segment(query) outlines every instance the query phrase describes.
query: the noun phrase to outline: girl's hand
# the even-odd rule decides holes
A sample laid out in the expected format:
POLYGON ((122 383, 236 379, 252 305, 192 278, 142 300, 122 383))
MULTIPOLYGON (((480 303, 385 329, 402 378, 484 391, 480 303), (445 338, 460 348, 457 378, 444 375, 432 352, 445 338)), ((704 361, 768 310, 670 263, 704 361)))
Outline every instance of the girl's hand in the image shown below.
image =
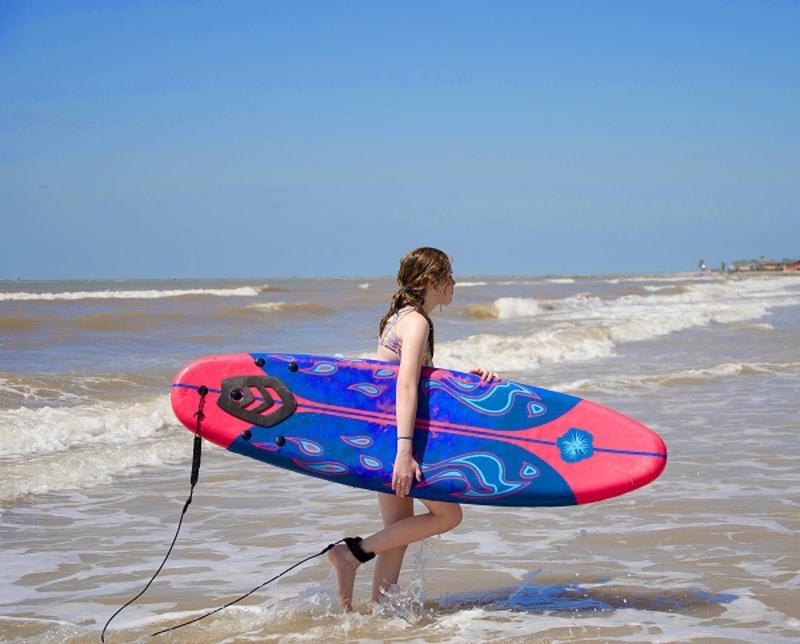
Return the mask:
POLYGON ((392 478, 392 488, 398 497, 404 497, 409 494, 413 480, 422 481, 422 474, 419 466, 411 454, 398 453, 394 463, 392 478))
POLYGON ((481 382, 486 382, 495 381, 500 379, 497 373, 483 368, 477 368, 470 370, 470 374, 481 375, 481 382))

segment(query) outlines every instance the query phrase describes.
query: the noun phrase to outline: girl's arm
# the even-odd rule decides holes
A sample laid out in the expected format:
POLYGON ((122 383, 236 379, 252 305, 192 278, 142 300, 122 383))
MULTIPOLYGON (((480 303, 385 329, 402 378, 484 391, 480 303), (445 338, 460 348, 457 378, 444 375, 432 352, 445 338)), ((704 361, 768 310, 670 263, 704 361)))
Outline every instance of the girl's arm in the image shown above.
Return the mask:
POLYGON ((428 323, 419 313, 413 312, 407 315, 402 328, 402 349, 400 365, 398 372, 396 395, 397 448, 392 480, 392 488, 398 496, 403 497, 407 495, 415 478, 419 481, 422 477, 419 466, 412 456, 413 441, 408 439, 413 438, 417 410, 419 381, 424 351, 428 340, 428 323))

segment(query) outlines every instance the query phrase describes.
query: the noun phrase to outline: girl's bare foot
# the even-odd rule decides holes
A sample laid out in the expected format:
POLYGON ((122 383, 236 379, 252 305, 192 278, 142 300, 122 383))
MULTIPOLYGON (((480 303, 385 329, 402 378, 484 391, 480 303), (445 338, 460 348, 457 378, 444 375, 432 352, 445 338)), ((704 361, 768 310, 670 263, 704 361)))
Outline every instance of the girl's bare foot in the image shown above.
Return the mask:
POLYGON ((352 612, 352 600, 356 570, 360 564, 350 552, 347 546, 343 544, 339 544, 329 551, 327 556, 334 567, 337 575, 339 593, 342 607, 345 612, 352 612))

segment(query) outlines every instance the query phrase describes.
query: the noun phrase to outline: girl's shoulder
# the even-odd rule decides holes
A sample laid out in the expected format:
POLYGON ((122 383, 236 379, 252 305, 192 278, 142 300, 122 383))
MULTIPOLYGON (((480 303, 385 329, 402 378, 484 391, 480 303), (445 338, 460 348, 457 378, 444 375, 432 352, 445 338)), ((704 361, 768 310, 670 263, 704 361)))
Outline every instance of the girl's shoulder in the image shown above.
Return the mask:
POLYGON ((407 309, 398 311, 398 323, 402 321, 404 327, 412 326, 414 327, 421 326, 428 327, 428 320, 420 313, 415 309, 409 306, 407 309))
POLYGON ((399 318, 396 325, 397 333, 401 338, 410 340, 412 337, 416 337, 423 341, 428 336, 429 330, 429 324, 427 319, 417 311, 412 309, 399 318))

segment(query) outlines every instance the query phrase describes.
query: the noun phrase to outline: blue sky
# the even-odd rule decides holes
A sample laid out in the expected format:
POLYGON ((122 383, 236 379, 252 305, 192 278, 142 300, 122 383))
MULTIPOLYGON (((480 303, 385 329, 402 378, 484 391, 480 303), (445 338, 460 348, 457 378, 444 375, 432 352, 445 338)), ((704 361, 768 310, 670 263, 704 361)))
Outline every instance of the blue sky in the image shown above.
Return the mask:
POLYGON ((711 263, 761 255, 800 256, 800 4, 796 2, 127 2, 60 1, 0 3, 0 278, 205 277, 387 275, 395 272, 399 256, 416 245, 437 245, 453 255, 457 274, 562 274, 692 270, 701 257, 711 263))

